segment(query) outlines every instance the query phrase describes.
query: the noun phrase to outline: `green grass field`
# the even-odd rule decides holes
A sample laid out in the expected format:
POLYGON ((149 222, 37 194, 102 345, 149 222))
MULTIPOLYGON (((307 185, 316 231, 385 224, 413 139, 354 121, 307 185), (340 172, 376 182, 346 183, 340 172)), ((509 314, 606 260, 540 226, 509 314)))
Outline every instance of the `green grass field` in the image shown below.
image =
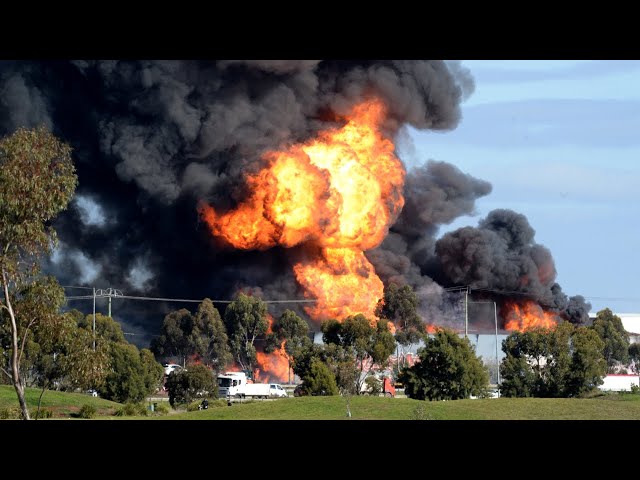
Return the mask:
MULTIPOLYGON (((404 398, 394 399, 379 397, 356 397, 351 400, 352 419, 373 420, 400 420, 419 419, 450 420, 531 420, 539 419, 554 420, 599 420, 604 419, 615 420, 640 419, 640 395, 623 395, 613 394, 590 399, 555 399, 509 398, 478 400, 464 400, 441 402, 423 402, 404 398)), ((236 419, 249 420, 266 419, 290 420, 333 420, 346 419, 346 400, 342 397, 304 397, 234 405, 230 407, 221 407, 207 410, 172 415, 159 418, 189 420, 221 419, 228 420, 236 419)))
MULTIPOLYGON (((95 398, 87 394, 75 393, 69 393, 46 390, 42 398, 41 408, 48 408, 52 410, 55 418, 68 418, 79 411, 83 404, 91 404, 96 407, 98 415, 111 415, 120 404, 99 398, 95 398)), ((19 407, 16 392, 12 386, 4 385, 0 385, 0 409, 10 407, 19 407)), ((27 388, 25 392, 26 401, 30 411, 35 411, 41 391, 40 389, 27 388)))
MULTIPOLYGON (((394 399, 379 397, 352 397, 351 402, 352 419, 371 420, 407 420, 411 419, 456 420, 619 420, 640 419, 640 395, 630 395, 609 394, 587 399, 559 399, 509 398, 436 402, 424 402, 403 398, 394 399)), ((205 420, 333 420, 346 419, 346 399, 342 397, 313 397, 291 398, 269 401, 258 401, 211 408, 207 410, 184 413, 173 412, 169 415, 156 417, 112 417, 113 413, 120 404, 82 394, 77 394, 47 391, 43 398, 42 406, 53 409, 56 418, 68 418, 78 411, 83 404, 88 403, 95 405, 101 418, 205 420)), ((17 400, 13 388, 0 385, 0 408, 17 406, 17 400)), ((39 390, 27 388, 27 401, 30 407, 36 407, 39 390)))

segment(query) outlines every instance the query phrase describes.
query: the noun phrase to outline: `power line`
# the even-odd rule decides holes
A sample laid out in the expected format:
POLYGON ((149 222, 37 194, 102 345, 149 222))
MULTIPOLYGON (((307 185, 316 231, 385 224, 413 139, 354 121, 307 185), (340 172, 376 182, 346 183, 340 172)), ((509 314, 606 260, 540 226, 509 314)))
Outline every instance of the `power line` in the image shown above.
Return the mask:
MULTIPOLYGON (((132 300, 153 301, 179 302, 192 303, 202 303, 204 299, 187 299, 177 298, 155 297, 135 296, 121 295, 113 295, 114 298, 128 299, 132 300)), ((283 303, 314 303, 318 300, 304 299, 306 300, 294 299, 288 300, 263 300, 264 302, 269 304, 274 303, 274 304, 283 303)), ((93 295, 86 295, 84 296, 69 296, 65 298, 68 300, 80 300, 93 299, 93 295)), ((214 303, 221 303, 228 304, 233 302, 233 300, 210 300, 214 303)), ((96 294, 96 298, 102 298, 111 297, 111 295, 105 293, 101 294, 96 294)))
POLYGON ((449 287, 442 289, 445 291, 449 291, 447 292, 454 291, 463 291, 468 289, 470 287, 466 286, 456 286, 454 287, 449 287))
POLYGON ((80 289, 93 290, 93 287, 75 286, 61 286, 64 288, 73 288, 80 289))
POLYGON ((525 296, 532 297, 532 294, 530 293, 515 291, 501 290, 486 288, 470 288, 471 291, 484 291, 501 294, 510 295, 520 295, 525 296))

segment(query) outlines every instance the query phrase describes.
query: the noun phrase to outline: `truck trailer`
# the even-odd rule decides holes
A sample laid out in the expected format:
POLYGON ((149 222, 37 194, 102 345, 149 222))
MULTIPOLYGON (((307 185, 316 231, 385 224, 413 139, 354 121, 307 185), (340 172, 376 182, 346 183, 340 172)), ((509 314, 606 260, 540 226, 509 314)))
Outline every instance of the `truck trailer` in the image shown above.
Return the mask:
POLYGON ((256 383, 248 383, 246 374, 243 372, 226 372, 217 377, 218 385, 219 398, 229 399, 234 398, 279 398, 288 396, 285 390, 278 384, 256 383))

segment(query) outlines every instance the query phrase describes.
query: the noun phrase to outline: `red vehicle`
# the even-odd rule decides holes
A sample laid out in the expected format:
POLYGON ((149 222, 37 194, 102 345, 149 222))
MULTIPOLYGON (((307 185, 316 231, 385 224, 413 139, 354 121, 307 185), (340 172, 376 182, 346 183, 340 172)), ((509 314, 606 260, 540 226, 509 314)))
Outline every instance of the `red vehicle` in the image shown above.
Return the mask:
MULTIPOLYGON (((396 389, 393 383, 389 377, 385 377, 377 378, 372 376, 368 378, 375 378, 380 384, 381 392, 377 395, 382 395, 386 397, 396 397, 396 389)), ((369 395, 373 393, 372 392, 370 387, 367 382, 363 382, 361 386, 361 394, 369 395)))
POLYGON ((388 377, 384 377, 383 379, 382 390, 383 395, 387 397, 395 397, 396 395, 396 388, 388 377))

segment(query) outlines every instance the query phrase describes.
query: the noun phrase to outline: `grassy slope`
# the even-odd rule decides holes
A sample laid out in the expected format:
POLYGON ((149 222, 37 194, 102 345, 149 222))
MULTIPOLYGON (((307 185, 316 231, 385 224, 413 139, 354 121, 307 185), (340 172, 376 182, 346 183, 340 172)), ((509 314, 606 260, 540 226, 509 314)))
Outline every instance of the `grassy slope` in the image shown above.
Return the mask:
MULTIPOLYGON (((416 409, 421 409, 420 418, 427 419, 476 419, 511 420, 544 419, 554 420, 619 419, 640 419, 640 395, 609 395, 590 399, 557 399, 509 398, 478 400, 466 400, 443 402, 421 402, 409 399, 396 399, 364 397, 353 398, 351 402, 352 419, 390 419, 399 420, 416 418, 417 414, 416 409)), ((346 419, 346 400, 341 397, 308 397, 285 399, 267 402, 257 402, 173 415, 158 418, 181 419, 289 419, 293 420, 338 419, 346 419)))
MULTIPOLYGON (((405 398, 391 399, 379 397, 356 397, 351 400, 352 419, 379 419, 406 420, 418 417, 425 419, 477 419, 510 420, 543 419, 555 420, 568 419, 575 420, 598 419, 640 419, 640 395, 622 395, 612 394, 589 399, 534 399, 530 398, 516 399, 509 398, 439 402, 422 402, 405 398)), ((198 420, 213 419, 242 419, 319 420, 346 419, 346 400, 342 397, 304 397, 269 401, 260 401, 187 413, 176 413, 162 417, 149 417, 156 419, 194 419, 198 420)), ((99 415, 111 415, 119 404, 84 394, 80 394, 46 391, 41 405, 53 409, 56 417, 68 417, 86 403, 96 405, 99 415)), ((17 406, 15 391, 10 386, 0 385, 0 408, 17 406)), ((26 395, 29 407, 36 407, 40 390, 27 388, 26 395)))
MULTIPOLYGON (((87 394, 75 393, 68 393, 46 390, 42 398, 41 407, 51 408, 54 413, 54 417, 67 417, 72 413, 78 412, 83 404, 93 404, 97 409, 99 415, 109 414, 113 412, 120 404, 99 398, 95 398, 87 394)), ((4 385, 0 385, 0 408, 11 407, 19 407, 16 392, 12 386, 4 385)), ((37 408, 38 400, 41 390, 31 388, 27 388, 25 392, 26 400, 30 410, 37 408)))

